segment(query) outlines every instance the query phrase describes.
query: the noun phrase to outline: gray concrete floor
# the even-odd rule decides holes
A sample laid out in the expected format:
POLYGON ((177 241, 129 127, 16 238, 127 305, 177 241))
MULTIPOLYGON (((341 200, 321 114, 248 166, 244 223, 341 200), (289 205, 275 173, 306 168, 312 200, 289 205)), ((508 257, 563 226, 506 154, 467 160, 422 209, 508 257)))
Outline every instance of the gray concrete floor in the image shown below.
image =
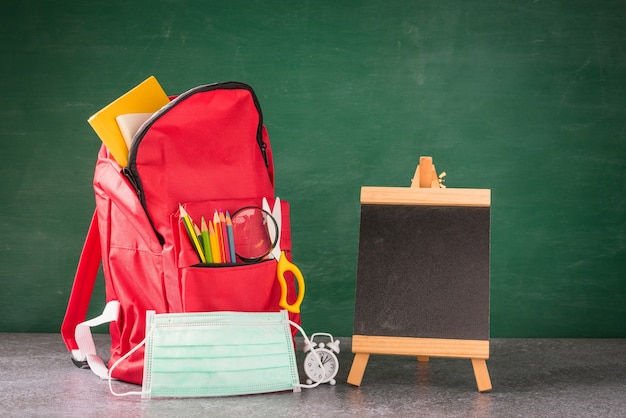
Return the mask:
MULTIPOLYGON (((72 363, 59 334, 0 334, 0 416, 127 417, 143 416, 168 417, 204 416, 209 417, 382 417, 626 417, 626 339, 491 339, 491 357, 487 362, 493 387, 490 393, 477 393, 470 360, 433 358, 427 363, 417 363, 414 358, 395 356, 371 356, 361 386, 355 387, 345 383, 353 359, 349 338, 341 339, 340 369, 337 386, 325 385, 298 393, 283 393, 234 397, 144 400, 137 396, 121 398, 110 395, 107 382, 100 380, 88 370, 77 369, 72 363)), ((103 356, 107 355, 108 335, 95 335, 96 343, 103 356)), ((137 386, 115 382, 116 391, 139 390, 137 386)), ((298 360, 302 362, 303 354, 297 353, 298 360)))

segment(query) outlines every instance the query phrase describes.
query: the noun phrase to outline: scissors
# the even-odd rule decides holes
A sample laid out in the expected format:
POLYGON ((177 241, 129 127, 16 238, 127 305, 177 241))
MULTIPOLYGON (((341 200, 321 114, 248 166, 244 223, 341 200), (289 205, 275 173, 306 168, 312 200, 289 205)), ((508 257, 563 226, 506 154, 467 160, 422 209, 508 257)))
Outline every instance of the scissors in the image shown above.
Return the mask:
MULTIPOLYGON (((280 249, 280 244, 282 221, 282 212, 280 199, 276 198, 271 213, 277 224, 277 229, 267 228, 272 242, 276 242, 276 244, 270 253, 277 261, 277 275, 281 290, 281 294, 279 306, 293 313, 299 313, 301 304, 304 297, 305 289, 305 285, 302 273, 297 266, 287 259, 285 252, 280 249), (287 286, 285 276, 286 271, 294 274, 298 284, 298 293, 296 301, 290 305, 287 301, 287 286)), ((264 196, 262 203, 262 207, 266 212, 270 213, 269 204, 264 196)))

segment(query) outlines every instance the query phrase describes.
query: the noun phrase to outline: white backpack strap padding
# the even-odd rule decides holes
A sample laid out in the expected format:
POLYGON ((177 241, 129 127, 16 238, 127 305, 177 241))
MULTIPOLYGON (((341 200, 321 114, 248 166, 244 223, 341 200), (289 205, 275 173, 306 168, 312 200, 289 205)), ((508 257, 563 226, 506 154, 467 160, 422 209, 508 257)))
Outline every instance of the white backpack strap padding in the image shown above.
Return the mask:
POLYGON ((72 355, 75 360, 80 361, 86 361, 92 371, 102 379, 108 379, 108 370, 102 359, 97 354, 91 331, 91 327, 96 326, 110 322, 117 321, 119 314, 119 307, 120 305, 118 301, 109 301, 106 305, 101 315, 90 320, 81 323, 76 326, 75 333, 75 339, 78 346, 78 350, 72 350, 72 355))

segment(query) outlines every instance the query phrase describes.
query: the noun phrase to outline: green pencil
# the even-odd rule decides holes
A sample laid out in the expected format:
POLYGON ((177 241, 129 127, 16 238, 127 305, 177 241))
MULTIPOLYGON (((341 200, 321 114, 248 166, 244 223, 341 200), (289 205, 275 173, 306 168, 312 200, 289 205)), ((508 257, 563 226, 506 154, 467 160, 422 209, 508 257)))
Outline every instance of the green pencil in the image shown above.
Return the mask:
POLYGON ((206 257, 207 263, 213 263, 211 246, 210 244, 210 240, 208 228, 204 216, 201 219, 201 234, 204 250, 205 255, 206 257))

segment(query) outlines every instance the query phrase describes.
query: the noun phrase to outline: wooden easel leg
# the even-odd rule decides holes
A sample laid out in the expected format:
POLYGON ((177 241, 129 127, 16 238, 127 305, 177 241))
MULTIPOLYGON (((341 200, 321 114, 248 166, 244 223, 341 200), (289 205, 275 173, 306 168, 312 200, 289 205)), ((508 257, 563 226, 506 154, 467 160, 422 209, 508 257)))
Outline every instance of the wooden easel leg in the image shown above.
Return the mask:
POLYGON ((492 387, 485 359, 478 359, 472 358, 471 360, 479 392, 483 392, 490 391, 492 387))
POLYGON ((356 353, 347 380, 348 383, 356 386, 360 386, 369 358, 370 354, 366 353, 356 353))
POLYGON ((417 358, 418 362, 427 362, 429 361, 429 357, 427 356, 422 355, 418 355, 417 358))

